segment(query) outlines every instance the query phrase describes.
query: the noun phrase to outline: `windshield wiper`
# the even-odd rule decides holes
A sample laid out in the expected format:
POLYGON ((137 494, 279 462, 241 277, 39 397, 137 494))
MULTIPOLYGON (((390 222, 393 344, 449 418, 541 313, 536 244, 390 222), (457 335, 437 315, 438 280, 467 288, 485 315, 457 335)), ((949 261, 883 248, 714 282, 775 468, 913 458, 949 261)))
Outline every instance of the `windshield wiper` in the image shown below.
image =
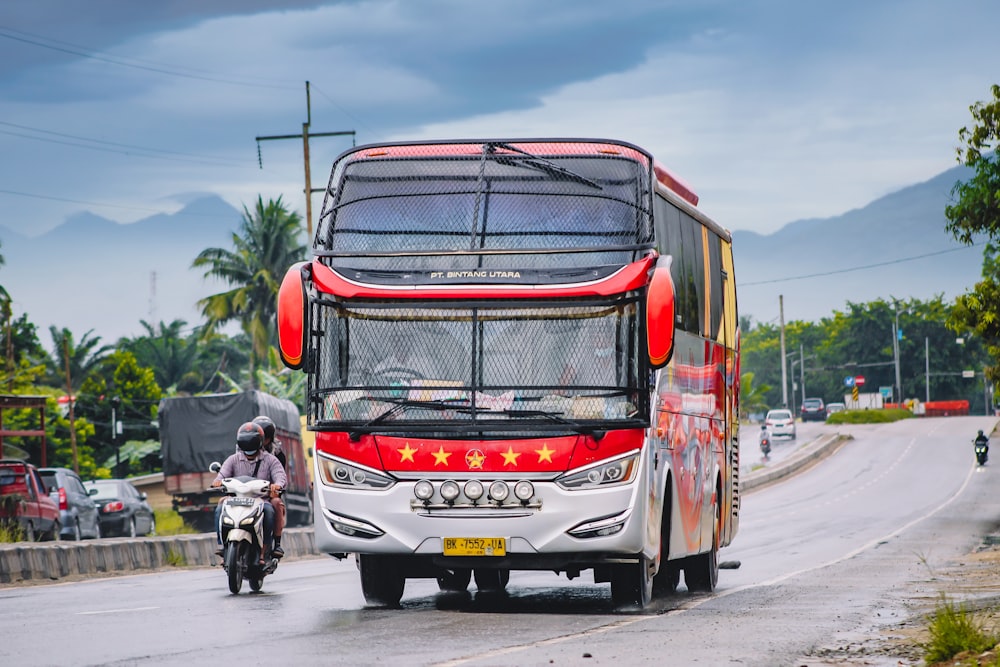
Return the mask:
POLYGON ((599 190, 604 190, 599 184, 575 172, 544 158, 525 151, 506 143, 494 142, 486 144, 487 153, 500 157, 494 152, 497 147, 531 158, 527 160, 497 159, 498 162, 515 166, 519 165, 534 168, 554 175, 558 175, 599 190))
POLYGON ((561 412, 553 412, 541 410, 517 410, 509 409, 500 412, 512 418, 525 418, 540 417, 545 418, 560 424, 566 425, 576 432, 582 434, 590 435, 596 440, 602 439, 607 431, 591 426, 586 426, 562 416, 561 412))
POLYGON ((369 430, 374 426, 396 415, 411 409, 446 409, 460 411, 469 411, 473 409, 467 399, 423 400, 416 400, 385 397, 376 399, 370 398, 371 401, 395 404, 390 408, 386 410, 359 427, 350 430, 350 440, 357 442, 362 433, 369 430))

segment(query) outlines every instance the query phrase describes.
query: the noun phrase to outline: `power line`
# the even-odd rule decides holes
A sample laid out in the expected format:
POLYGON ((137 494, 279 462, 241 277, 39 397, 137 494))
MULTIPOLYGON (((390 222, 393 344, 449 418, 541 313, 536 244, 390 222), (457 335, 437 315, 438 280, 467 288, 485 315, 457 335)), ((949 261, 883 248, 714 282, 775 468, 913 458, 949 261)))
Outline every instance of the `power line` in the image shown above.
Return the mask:
POLYGON ((3 125, 33 132, 76 140, 76 142, 34 136, 0 129, 0 133, 34 140, 107 152, 143 157, 196 163, 220 166, 225 165, 239 166, 246 161, 225 158, 199 155, 95 139, 0 121, 0 125, 3 125))
POLYGON ((109 56, 90 48, 50 39, 4 26, 0 26, 0 37, 55 51, 129 68, 136 69, 183 78, 250 87, 289 90, 296 88, 288 84, 272 84, 227 78, 215 75, 193 73, 199 70, 191 70, 187 73, 181 70, 188 69, 172 65, 155 63, 140 60, 109 56))
POLYGON ((823 277, 837 274, 846 273, 902 263, 963 250, 974 247, 983 246, 986 242, 980 242, 961 247, 948 249, 934 252, 871 264, 810 274, 780 278, 769 280, 739 283, 743 287, 770 284, 819 277, 823 277))

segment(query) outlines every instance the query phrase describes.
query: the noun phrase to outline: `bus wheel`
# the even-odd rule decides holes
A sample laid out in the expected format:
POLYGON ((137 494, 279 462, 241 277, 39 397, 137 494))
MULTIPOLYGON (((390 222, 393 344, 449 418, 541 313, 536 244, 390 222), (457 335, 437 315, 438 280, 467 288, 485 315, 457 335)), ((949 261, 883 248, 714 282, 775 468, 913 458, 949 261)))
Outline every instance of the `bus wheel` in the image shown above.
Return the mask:
POLYGON ((653 582, 653 587, 654 595, 669 595, 675 593, 680 580, 681 567, 674 561, 661 561, 660 569, 655 576, 653 582))
POLYGON ((709 552, 690 557, 685 560, 684 574, 686 586, 690 592, 712 592, 717 585, 719 572, 718 549, 718 538, 720 522, 720 510, 718 502, 715 507, 715 524, 713 528, 713 539, 712 546, 709 552))
POLYGON ((615 605, 621 607, 636 607, 640 609, 644 608, 651 600, 653 587, 652 561, 641 554, 637 563, 617 564, 611 566, 610 575, 612 599, 615 605))
POLYGON ((392 557, 380 555, 363 555, 358 555, 358 564, 360 572, 362 591, 367 603, 374 606, 398 607, 405 585, 405 578, 399 568, 397 563, 392 557))
POLYGON ((504 591, 509 580, 509 570, 503 569, 493 569, 477 568, 473 572, 478 591, 482 593, 499 593, 504 591))
POLYGON ((472 571, 468 569, 459 569, 449 570, 445 569, 437 578, 439 589, 444 592, 463 592, 467 591, 472 575, 472 571))

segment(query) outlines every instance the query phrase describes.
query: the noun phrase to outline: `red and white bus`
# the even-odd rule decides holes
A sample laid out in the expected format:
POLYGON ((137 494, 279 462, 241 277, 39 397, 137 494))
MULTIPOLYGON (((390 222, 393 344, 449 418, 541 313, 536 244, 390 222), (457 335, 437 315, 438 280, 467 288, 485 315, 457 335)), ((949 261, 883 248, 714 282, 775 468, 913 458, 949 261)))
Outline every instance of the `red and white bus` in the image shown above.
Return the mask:
POLYGON ((740 501, 738 429, 739 339, 730 233, 699 210, 693 191, 639 147, 621 141, 580 139, 442 141, 358 146, 336 159, 314 239, 313 260, 290 267, 279 290, 279 349, 285 365, 308 373, 306 414, 315 438, 315 538, 318 551, 340 557, 356 554, 365 599, 371 604, 398 605, 408 578, 436 578, 442 590, 465 590, 473 578, 480 591, 503 590, 512 570, 551 570, 574 577, 591 570, 595 582, 609 582, 615 604, 642 607, 655 595, 676 590, 682 573, 688 590, 712 591, 718 578, 718 553, 737 533, 740 501))

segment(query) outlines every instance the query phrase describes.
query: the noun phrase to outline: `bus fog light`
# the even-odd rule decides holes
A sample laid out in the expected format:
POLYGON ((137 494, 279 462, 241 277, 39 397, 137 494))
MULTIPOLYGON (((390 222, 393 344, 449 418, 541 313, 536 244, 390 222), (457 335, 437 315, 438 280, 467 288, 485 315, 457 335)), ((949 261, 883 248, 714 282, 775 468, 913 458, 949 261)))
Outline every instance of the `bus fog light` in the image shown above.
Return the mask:
POLYGON ((440 488, 440 492, 442 497, 445 501, 450 503, 455 501, 459 494, 460 490, 458 483, 452 480, 448 480, 443 483, 440 488))
POLYGON ((530 481, 523 480, 516 483, 514 489, 514 493, 515 497, 524 502, 529 500, 534 494, 534 488, 530 481))
POLYGON ((484 486, 479 480, 471 480, 465 484, 464 491, 465 495, 469 500, 476 501, 480 499, 484 494, 484 486))
POLYGON ((422 501, 429 501, 433 495, 434 489, 430 481, 426 480, 419 480, 414 487, 414 494, 416 498, 422 501))
POLYGON ((489 488, 489 497, 498 502, 503 502, 509 496, 510 490, 506 482, 498 480, 492 483, 489 488))

